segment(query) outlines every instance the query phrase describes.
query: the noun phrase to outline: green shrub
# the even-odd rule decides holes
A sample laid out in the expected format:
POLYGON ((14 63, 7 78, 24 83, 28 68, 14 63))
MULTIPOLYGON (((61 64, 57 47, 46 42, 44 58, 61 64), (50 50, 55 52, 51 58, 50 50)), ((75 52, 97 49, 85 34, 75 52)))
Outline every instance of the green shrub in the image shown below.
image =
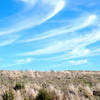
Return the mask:
POLYGON ((51 95, 49 95, 49 94, 46 90, 42 89, 39 91, 39 93, 36 98, 35 100, 51 100, 51 95))
POLYGON ((14 100, 14 93, 10 90, 8 91, 6 91, 2 96, 3 100, 14 100))
POLYGON ((24 83, 20 82, 17 82, 14 88, 15 90, 19 90, 24 88, 24 83))

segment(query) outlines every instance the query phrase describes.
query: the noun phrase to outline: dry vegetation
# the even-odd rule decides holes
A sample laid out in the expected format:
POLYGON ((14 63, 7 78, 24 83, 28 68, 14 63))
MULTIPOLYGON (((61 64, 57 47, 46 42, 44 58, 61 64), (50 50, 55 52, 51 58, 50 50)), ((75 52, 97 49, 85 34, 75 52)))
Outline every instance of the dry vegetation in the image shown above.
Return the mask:
POLYGON ((34 71, 0 71, 0 100, 100 100, 100 72, 96 72, 76 71, 64 71, 60 72, 52 71, 44 72, 34 71))

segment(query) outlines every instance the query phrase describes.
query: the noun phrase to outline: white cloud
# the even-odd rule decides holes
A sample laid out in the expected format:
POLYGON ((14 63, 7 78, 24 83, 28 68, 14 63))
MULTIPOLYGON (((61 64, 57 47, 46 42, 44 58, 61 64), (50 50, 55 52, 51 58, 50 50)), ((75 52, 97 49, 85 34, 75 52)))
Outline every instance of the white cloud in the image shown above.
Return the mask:
POLYGON ((5 46, 13 44, 19 37, 18 35, 13 35, 15 36, 4 36, 4 39, 2 39, 3 37, 0 38, 0 46, 5 46))
MULTIPOLYGON (((95 50, 90 50, 92 49, 87 48, 87 46, 92 44, 95 43, 100 40, 100 29, 96 29, 98 30, 92 30, 92 32, 90 33, 85 34, 80 36, 74 37, 70 39, 66 40, 64 40, 53 42, 53 45, 52 42, 50 46, 49 44, 47 48, 47 46, 43 48, 39 49, 38 49, 34 51, 25 52, 18 55, 25 56, 29 56, 38 55, 42 56, 43 55, 47 55, 49 56, 51 54, 55 54, 60 53, 62 55, 59 55, 59 54, 55 56, 55 55, 53 56, 55 57, 46 58, 46 60, 50 60, 48 59, 53 60, 53 59, 56 60, 63 60, 75 58, 87 57, 89 56, 96 55, 96 54, 95 50)), ((45 58, 44 59, 45 61, 45 58)))
POLYGON ((18 67, 20 65, 31 63, 33 60, 32 58, 27 58, 25 59, 18 59, 13 63, 11 64, 1 65, 2 68, 6 67, 5 68, 17 66, 18 67))
POLYGON ((53 16, 55 15, 64 8, 65 4, 65 0, 54 0, 56 1, 52 0, 42 0, 44 1, 48 2, 47 3, 52 5, 56 7, 56 8, 51 15, 46 18, 49 19, 53 16))
POLYGON ((89 18, 87 22, 89 24, 93 22, 96 18, 96 15, 93 15, 89 16, 89 18))
POLYGON ((65 26, 58 29, 58 28, 53 30, 47 31, 49 32, 41 33, 42 34, 35 37, 29 39, 23 40, 22 41, 23 43, 27 42, 31 42, 40 40, 50 38, 54 36, 66 34, 68 34, 72 32, 75 32, 82 29, 87 27, 94 23, 94 21, 95 21, 97 16, 95 15, 90 15, 84 18, 83 17, 81 18, 76 19, 76 21, 75 22, 71 22, 70 25, 65 26))
POLYGON ((84 49, 82 46, 81 48, 79 47, 80 48, 77 47, 71 51, 70 54, 74 56, 83 56, 87 55, 85 56, 89 55, 90 51, 89 49, 84 49))
POLYGON ((36 3, 37 0, 20 0, 23 2, 27 3, 32 4, 32 5, 36 3))
POLYGON ((33 7, 29 8, 26 7, 26 11, 25 9, 17 14, 14 15, 16 16, 8 17, 8 18, 1 21, 0 26, 0 28, 3 30, 0 30, 0 35, 9 34, 20 31, 33 27, 34 27, 43 23, 54 16, 63 9, 65 2, 64 0, 57 0, 55 3, 54 1, 52 5, 52 2, 50 0, 46 0, 49 1, 45 4, 44 2, 43 4, 43 0, 38 0, 36 4, 35 1, 33 0, 23 0, 21 1, 28 3, 26 2, 30 3, 34 2, 36 5, 35 6, 37 6, 35 10, 34 5, 33 7), (49 9, 44 9, 47 8, 49 9), (2 25, 3 23, 3 27, 2 25))
POLYGON ((82 60, 77 60, 67 61, 72 65, 79 65, 88 63, 88 60, 86 59, 82 60))
POLYGON ((32 62, 33 59, 31 58, 28 58, 24 59, 20 59, 16 60, 16 64, 24 64, 32 62))
MULTIPOLYGON (((28 30, 29 34, 25 34, 26 36, 23 36, 20 38, 21 42, 18 41, 16 47, 20 48, 24 47, 24 48, 21 54, 19 55, 24 56, 33 56, 37 57, 37 55, 40 60, 44 60, 44 59, 48 60, 48 58, 53 61, 52 57, 53 58, 57 60, 63 61, 71 59, 73 59, 69 61, 70 64, 75 65, 85 64, 89 62, 88 61, 87 59, 81 60, 72 60, 75 58, 79 58, 91 56, 100 54, 100 50, 96 44, 94 48, 94 50, 90 45, 94 44, 99 41, 100 41, 100 26, 99 21, 100 23, 99 17, 99 13, 97 13, 94 11, 89 12, 89 10, 84 13, 83 12, 80 14, 80 12, 75 14, 75 16, 77 16, 78 15, 79 17, 75 18, 73 15, 72 18, 73 19, 67 19, 65 20, 69 23, 64 23, 62 27, 57 28, 55 24, 55 29, 52 29, 52 26, 50 31, 46 31, 42 33, 37 33, 40 35, 36 35, 36 33, 33 33, 33 37, 32 37, 32 33, 29 32, 33 31, 28 30), (21 39, 24 37, 26 37, 25 41, 21 39), (26 35, 27 37, 27 35, 31 37, 27 39, 26 35), (80 17, 79 15, 83 15, 81 16, 80 17), (86 14, 87 12, 88 12, 88 14, 86 14), (90 13, 93 12, 95 13, 90 13), (28 44, 23 44, 26 43, 28 44)), ((43 23, 51 18, 61 11, 65 6, 65 4, 67 0, 17 0, 21 2, 23 10, 13 16, 9 17, 6 18, 0 21, 0 35, 3 35, 6 38, 1 39, 0 42, 0 46, 4 46, 9 45, 13 43, 18 39, 17 37, 7 38, 6 39, 7 35, 5 34, 10 34, 12 33, 21 31, 29 28, 34 27, 43 23)), ((11 66, 30 63, 34 60, 31 58, 27 58, 25 59, 17 59, 14 64, 8 65, 8 67, 11 66)), ((57 20, 62 16, 61 14, 65 13, 66 15, 68 14, 69 10, 66 6, 66 8, 63 13, 62 12, 57 20)), ((70 16, 64 16, 64 20, 69 17, 70 16)), ((75 3, 81 3, 82 6, 83 4, 84 3, 78 2, 75 3)), ((41 32, 42 31, 41 28, 42 26, 39 28, 41 32)), ((83 6, 79 8, 85 8, 83 6)), ((23 32, 20 34, 23 35, 23 32)), ((74 15, 74 13, 70 12, 73 14, 74 15)), ((54 21, 56 19, 55 17, 54 21)), ((77 8, 79 7, 78 5, 77 8)), ((79 1, 81 0, 77 0, 79 1)))

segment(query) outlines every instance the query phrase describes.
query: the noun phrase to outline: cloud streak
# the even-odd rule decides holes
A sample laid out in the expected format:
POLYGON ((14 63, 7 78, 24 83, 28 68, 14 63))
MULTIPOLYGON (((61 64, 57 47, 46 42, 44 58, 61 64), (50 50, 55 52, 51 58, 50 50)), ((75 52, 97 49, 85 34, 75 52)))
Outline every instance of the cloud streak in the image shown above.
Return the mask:
POLYGON ((5 53, 0 55, 5 59, 7 54, 12 55, 14 50, 14 55, 11 56, 13 57, 7 57, 15 60, 12 64, 8 64, 7 67, 20 65, 27 64, 28 64, 32 66, 33 57, 35 59, 34 66, 38 66, 45 65, 57 65, 61 65, 62 64, 66 66, 83 65, 81 66, 88 64, 86 63, 91 63, 89 59, 91 59, 95 56, 100 55, 100 49, 99 45, 100 39, 100 11, 98 10, 99 6, 96 6, 98 2, 96 2, 95 5, 89 5, 91 1, 91 4, 94 4, 94 0, 90 0, 84 1, 76 0, 73 2, 69 0, 16 0, 16 5, 19 4, 18 7, 18 12, 15 11, 13 15, 9 16, 9 13, 6 18, 2 19, 0 19, 0 47, 7 48, 8 48, 7 53, 5 49, 3 52, 1 48, 1 52, 5 53), (11 44, 15 44, 9 48, 8 47, 8 45, 13 45, 11 44), (58 12, 63 11, 60 13, 58 12), (2 47, 5 46, 7 47, 2 47), (24 59, 19 59, 22 58, 24 59))
POLYGON ((82 60, 78 60, 74 61, 73 60, 68 62, 72 65, 79 65, 88 63, 88 60, 86 59, 82 60))
POLYGON ((20 0, 25 3, 26 3, 26 7, 25 5, 26 9, 25 9, 17 14, 16 16, 16 14, 13 16, 12 17, 8 17, 8 18, 1 21, 0 26, 0 35, 9 34, 20 31, 33 27, 34 27, 43 23, 54 16, 64 8, 65 1, 63 0, 56 0, 55 2, 52 0, 51 1, 47 0, 36 0, 38 1, 30 0, 20 0), (27 6, 29 6, 31 5, 31 9, 30 7, 27 8, 27 6), (44 9, 47 8, 49 9, 44 9), (3 23, 3 27, 2 25, 3 23))
POLYGON ((33 60, 32 58, 28 58, 24 59, 19 59, 15 60, 12 64, 8 64, 4 65, 4 64, 0 66, 3 68, 5 68, 10 67, 11 69, 11 67, 23 65, 31 63, 33 60))
MULTIPOLYGON (((79 35, 79 37, 77 34, 77 37, 72 37, 67 40, 66 39, 64 40, 65 39, 61 40, 57 40, 52 44, 50 44, 50 45, 35 51, 26 52, 21 54, 22 56, 43 55, 49 55, 51 54, 64 53, 62 52, 66 53, 65 56, 66 58, 66 55, 70 57, 72 56, 75 57, 79 57, 86 56, 91 54, 91 50, 87 48, 87 46, 92 44, 95 43, 100 40, 100 27, 99 29, 98 25, 96 25, 98 28, 96 31, 95 29, 93 30, 88 32, 88 34, 86 31, 85 35, 83 32, 83 35, 79 35)), ((56 29, 56 32, 52 31, 50 32, 54 32, 50 34, 55 34, 52 36, 58 35, 60 32, 62 35, 64 30, 64 34, 67 34, 71 32, 71 34, 74 32, 78 32, 80 30, 84 28, 87 28, 88 26, 93 24, 94 20, 96 20, 96 15, 90 15, 88 18, 88 20, 82 21, 84 22, 80 25, 78 25, 74 27, 67 29, 69 28, 65 29, 67 28, 61 30, 57 29, 59 30, 56 29)), ((48 38, 48 33, 45 37, 44 35, 45 38, 43 39, 48 38)), ((41 37, 36 40, 40 40, 44 38, 42 37, 41 39, 41 37)), ((24 41, 24 42, 28 42, 31 40, 26 41, 28 40, 24 41)), ((31 43, 33 41, 32 39, 31 43)), ((80 21, 79 23, 81 23, 80 21)), ((95 24, 93 25, 95 26, 95 24)), ((50 38, 50 35, 49 36, 50 38)))
POLYGON ((28 58, 24 59, 20 59, 16 60, 16 64, 26 64, 32 62, 33 59, 31 58, 28 58))
POLYGON ((13 36, 9 35, 11 36, 6 36, 0 37, 0 46, 5 46, 13 44, 19 37, 19 35, 11 35, 13 36))
POLYGON ((95 21, 97 16, 95 15, 91 15, 84 18, 83 17, 81 18, 76 19, 76 20, 73 25, 73 22, 70 23, 70 25, 65 26, 58 29, 59 28, 43 33, 41 34, 43 35, 39 35, 33 38, 28 39, 21 41, 24 43, 37 41, 49 38, 60 35, 66 34, 77 31, 92 25, 95 21), (88 17, 88 20, 87 18, 88 17), (76 23, 78 24, 75 24, 76 23))

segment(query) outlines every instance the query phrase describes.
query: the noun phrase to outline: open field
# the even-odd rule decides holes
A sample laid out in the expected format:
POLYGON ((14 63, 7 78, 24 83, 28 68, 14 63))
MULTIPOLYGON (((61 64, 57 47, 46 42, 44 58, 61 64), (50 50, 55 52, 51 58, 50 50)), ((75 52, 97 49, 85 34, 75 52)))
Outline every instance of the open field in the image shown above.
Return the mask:
POLYGON ((82 71, 60 71, 62 72, 54 71, 43 72, 37 71, 0 71, 0 100, 3 100, 3 96, 6 91, 12 91, 14 95, 14 100, 35 100, 35 99, 39 92, 39 90, 44 89, 52 96, 52 100, 100 100, 100 72, 82 71), (22 83, 23 87, 20 88, 16 87, 16 85, 17 83, 21 85, 22 83), (29 98, 31 95, 31 99, 29 98))

